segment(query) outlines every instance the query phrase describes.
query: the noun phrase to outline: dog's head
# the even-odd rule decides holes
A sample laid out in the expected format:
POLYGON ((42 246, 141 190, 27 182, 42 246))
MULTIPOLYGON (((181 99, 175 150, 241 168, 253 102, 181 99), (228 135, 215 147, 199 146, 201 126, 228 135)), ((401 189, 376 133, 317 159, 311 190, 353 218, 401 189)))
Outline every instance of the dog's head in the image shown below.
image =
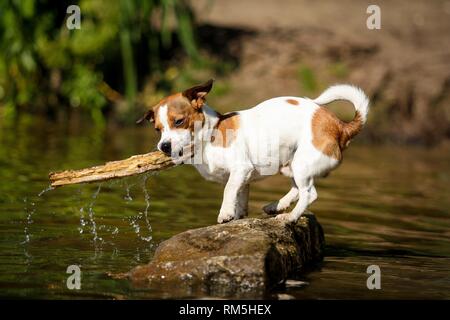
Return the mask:
POLYGON ((164 153, 173 157, 181 157, 184 150, 192 145, 193 132, 196 125, 203 126, 205 118, 202 109, 205 102, 205 98, 212 88, 213 80, 211 79, 203 84, 192 87, 182 92, 171 95, 165 98, 144 114, 142 118, 137 121, 138 124, 146 120, 153 122, 156 130, 161 132, 161 138, 158 143, 157 148, 164 153))

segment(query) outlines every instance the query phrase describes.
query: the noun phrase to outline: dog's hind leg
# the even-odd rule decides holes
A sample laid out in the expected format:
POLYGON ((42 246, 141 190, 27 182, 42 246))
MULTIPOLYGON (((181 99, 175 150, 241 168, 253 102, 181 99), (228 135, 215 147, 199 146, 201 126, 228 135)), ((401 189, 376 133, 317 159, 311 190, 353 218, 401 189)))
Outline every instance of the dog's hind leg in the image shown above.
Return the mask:
POLYGON ((295 179, 298 187, 298 193, 299 199, 297 203, 291 212, 279 215, 276 217, 282 219, 286 219, 290 222, 296 222, 307 208, 309 204, 310 204, 317 198, 317 194, 313 185, 312 186, 313 180, 312 178, 298 178, 300 179, 295 179))
POLYGON ((292 164, 292 168, 294 179, 298 189, 298 196, 299 200, 291 212, 289 213, 278 215, 277 218, 282 219, 286 219, 290 222, 296 222, 311 203, 317 199, 317 192, 313 184, 314 180, 313 179, 316 169, 321 165, 320 158, 316 158, 310 159, 315 155, 311 153, 309 159, 296 153, 292 164))
POLYGON ((271 203, 263 207, 264 212, 268 213, 266 214, 272 215, 280 213, 287 209, 294 202, 298 199, 298 188, 293 178, 292 181, 292 186, 288 193, 285 195, 279 200, 271 203))
MULTIPOLYGON (((318 196, 315 186, 312 184, 311 189, 310 187, 309 192, 308 205, 310 205, 312 203, 316 200, 318 196)), ((315 182, 311 182, 313 183, 315 182)))

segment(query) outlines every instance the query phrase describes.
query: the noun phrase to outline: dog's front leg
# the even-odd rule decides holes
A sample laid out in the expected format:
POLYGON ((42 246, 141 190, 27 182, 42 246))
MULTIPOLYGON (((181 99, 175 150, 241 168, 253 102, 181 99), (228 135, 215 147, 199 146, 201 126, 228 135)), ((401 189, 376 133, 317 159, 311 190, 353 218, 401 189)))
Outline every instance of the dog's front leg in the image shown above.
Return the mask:
POLYGON ((218 218, 218 223, 224 223, 236 219, 240 219, 240 213, 238 209, 239 203, 239 194, 246 191, 247 174, 244 172, 239 171, 240 172, 232 172, 227 182, 225 187, 223 200, 222 204, 218 218))

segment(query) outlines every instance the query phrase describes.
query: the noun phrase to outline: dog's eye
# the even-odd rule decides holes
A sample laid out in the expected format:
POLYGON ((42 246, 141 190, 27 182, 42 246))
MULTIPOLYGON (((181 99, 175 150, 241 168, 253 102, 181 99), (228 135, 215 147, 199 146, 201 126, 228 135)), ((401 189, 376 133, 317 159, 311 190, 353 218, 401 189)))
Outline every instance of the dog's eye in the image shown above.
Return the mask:
POLYGON ((183 118, 184 119, 179 119, 174 121, 174 123, 176 127, 180 126, 184 123, 185 119, 183 118))
POLYGON ((160 129, 155 127, 155 131, 158 132, 162 131, 160 129))

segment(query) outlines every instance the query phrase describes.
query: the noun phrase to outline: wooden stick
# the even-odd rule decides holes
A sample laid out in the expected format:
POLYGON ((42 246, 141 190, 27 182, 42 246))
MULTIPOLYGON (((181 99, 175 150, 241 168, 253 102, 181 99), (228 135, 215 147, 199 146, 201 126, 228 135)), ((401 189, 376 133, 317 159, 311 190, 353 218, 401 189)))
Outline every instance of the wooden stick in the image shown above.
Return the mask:
POLYGON ((82 183, 88 183, 107 180, 135 175, 150 171, 156 171, 169 168, 175 165, 172 161, 171 158, 159 151, 148 153, 147 154, 137 155, 123 160, 108 162, 103 165, 77 170, 69 170, 58 172, 53 172, 49 174, 51 185, 53 187, 82 183))

